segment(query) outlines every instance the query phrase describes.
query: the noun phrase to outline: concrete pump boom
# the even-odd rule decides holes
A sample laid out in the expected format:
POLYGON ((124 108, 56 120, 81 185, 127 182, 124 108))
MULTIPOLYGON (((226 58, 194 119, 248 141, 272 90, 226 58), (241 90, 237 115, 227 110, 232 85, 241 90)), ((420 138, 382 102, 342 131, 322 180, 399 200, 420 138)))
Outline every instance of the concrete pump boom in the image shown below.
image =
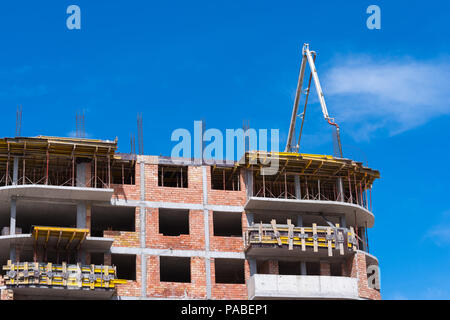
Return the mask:
POLYGON ((315 52, 309 50, 309 44, 304 44, 302 51, 302 60, 299 77, 293 109, 286 147, 284 152, 289 152, 292 148, 293 139, 295 131, 295 127, 298 109, 298 106, 302 89, 305 70, 306 65, 306 61, 308 62, 314 82, 324 118, 331 125, 335 126, 336 130, 337 141, 339 152, 340 157, 342 157, 342 148, 340 140, 339 130, 339 126, 334 122, 334 119, 329 116, 325 101, 323 92, 320 83, 314 61, 312 56, 312 52, 315 52))

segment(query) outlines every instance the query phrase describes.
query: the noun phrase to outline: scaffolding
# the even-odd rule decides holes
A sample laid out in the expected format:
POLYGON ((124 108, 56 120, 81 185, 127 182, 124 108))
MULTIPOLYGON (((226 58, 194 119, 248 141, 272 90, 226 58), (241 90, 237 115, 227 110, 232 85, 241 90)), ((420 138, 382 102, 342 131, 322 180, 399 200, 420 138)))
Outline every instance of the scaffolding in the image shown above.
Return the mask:
POLYGON ((255 151, 246 153, 241 161, 244 167, 252 172, 254 185, 253 190, 253 196, 261 197, 307 200, 338 201, 352 203, 364 207, 368 210, 372 210, 371 193, 374 180, 380 177, 379 172, 364 166, 359 162, 348 159, 337 158, 327 155, 318 155, 284 152, 268 152, 255 151), (258 159, 264 159, 263 163, 269 160, 278 162, 279 168, 275 175, 264 175, 264 168, 269 166, 257 162, 258 159))
POLYGON ((117 139, 113 141, 75 138, 65 138, 40 136, 36 137, 0 138, 0 186, 35 184, 61 186, 80 186, 77 177, 77 165, 84 163, 89 163, 89 177, 84 181, 83 186, 98 188, 110 188, 112 184, 135 184, 134 172, 136 156, 115 153, 117 149, 117 139))

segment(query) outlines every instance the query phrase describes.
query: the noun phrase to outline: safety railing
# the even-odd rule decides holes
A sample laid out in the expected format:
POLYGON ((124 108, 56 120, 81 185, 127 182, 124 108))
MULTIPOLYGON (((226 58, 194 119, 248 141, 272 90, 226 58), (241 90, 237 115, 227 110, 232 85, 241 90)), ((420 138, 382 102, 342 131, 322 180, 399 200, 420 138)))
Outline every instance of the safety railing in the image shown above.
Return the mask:
POLYGON ((117 279, 116 266, 98 265, 92 265, 68 264, 64 263, 60 264, 29 262, 22 262, 15 264, 10 261, 2 269, 7 272, 4 277, 5 285, 9 287, 37 286, 42 287, 55 287, 73 289, 88 289, 92 290, 100 288, 105 289, 114 289, 117 284, 127 283, 125 280, 117 279))
POLYGON ((288 221, 286 225, 276 224, 275 220, 271 220, 271 224, 255 224, 249 227, 244 230, 244 242, 246 250, 252 247, 285 248, 289 250, 294 250, 294 248, 300 248, 301 251, 305 251, 309 248, 313 248, 313 252, 319 252, 319 250, 328 249, 328 256, 333 256, 333 251, 338 250, 339 254, 343 256, 346 252, 358 250, 358 238, 354 231, 354 227, 345 228, 326 226, 318 226, 312 223, 312 227, 296 227, 288 221))

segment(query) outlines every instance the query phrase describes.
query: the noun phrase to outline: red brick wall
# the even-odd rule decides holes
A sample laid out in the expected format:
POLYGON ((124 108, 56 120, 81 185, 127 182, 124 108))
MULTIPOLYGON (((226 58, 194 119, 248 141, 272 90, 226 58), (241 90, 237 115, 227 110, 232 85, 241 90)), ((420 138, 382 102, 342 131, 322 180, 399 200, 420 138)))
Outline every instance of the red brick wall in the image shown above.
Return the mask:
MULTIPOLYGON (((210 245, 210 250, 213 251, 238 252, 242 252, 244 248, 244 244, 243 237, 232 237, 218 236, 214 236, 214 232, 213 211, 209 211, 209 223, 210 245)), ((247 220, 245 214, 241 214, 242 228, 244 231, 247 226, 247 220)), ((232 212, 229 214, 238 214, 233 212, 232 212)))
MULTIPOLYGON (((248 293, 246 284, 231 284, 215 283, 215 268, 214 259, 210 259, 211 263, 211 299, 230 299, 243 300, 248 299, 248 293)), ((248 261, 247 260, 244 262, 245 270, 245 283, 249 279, 250 275, 250 270, 248 261)))
POLYGON ((160 277, 159 256, 148 256, 147 261, 147 296, 152 297, 177 298, 204 299, 207 297, 206 296, 205 262, 203 258, 197 257, 191 257, 191 283, 160 282, 160 277))
MULTIPOLYGON (((136 255, 136 281, 128 280, 126 284, 119 284, 117 285, 117 289, 116 291, 118 296, 122 296, 139 297, 141 294, 141 257, 140 255, 136 255)), ((106 260, 105 263, 106 265, 106 260)))
POLYGON ((328 262, 320 262, 320 275, 325 276, 330 276, 331 274, 330 263, 328 262))
POLYGON ((375 300, 380 300, 381 296, 380 292, 368 286, 366 259, 365 254, 361 253, 356 253, 354 257, 354 266, 357 271, 358 275, 358 288, 359 296, 363 298, 375 300))
POLYGON ((219 190, 215 190, 211 189, 211 170, 209 166, 207 169, 207 176, 208 198, 208 204, 220 205, 241 206, 245 205, 246 199, 246 190, 243 175, 240 175, 240 180, 241 190, 239 191, 219 190))
POLYGON ((140 189, 139 185, 125 185, 111 184, 111 187, 114 191, 113 196, 112 198, 116 200, 140 200, 140 189))
POLYGON ((262 262, 260 266, 260 270, 258 270, 258 273, 263 274, 279 274, 279 270, 278 261, 276 260, 268 260, 263 262, 262 262))
POLYGON ((13 300, 13 292, 12 290, 2 289, 0 293, 0 300, 13 300))
POLYGON ((103 237, 108 238, 113 238, 114 240, 112 246, 121 247, 140 247, 140 208, 135 208, 135 231, 121 231, 103 230, 103 237))
POLYGON ((188 188, 164 187, 158 187, 158 164, 145 164, 145 178, 146 200, 151 201, 159 201, 183 203, 194 203, 201 204, 203 200, 202 167, 200 166, 188 166, 188 188))
POLYGON ((139 232, 117 231, 105 230, 103 233, 103 237, 108 238, 113 238, 114 240, 113 245, 111 246, 120 247, 139 247, 140 245, 139 232))
POLYGON ((189 210, 189 235, 171 236, 165 236, 159 233, 159 209, 151 208, 147 208, 146 225, 146 246, 153 248, 170 248, 175 250, 179 249, 192 250, 205 250, 203 210, 189 210))

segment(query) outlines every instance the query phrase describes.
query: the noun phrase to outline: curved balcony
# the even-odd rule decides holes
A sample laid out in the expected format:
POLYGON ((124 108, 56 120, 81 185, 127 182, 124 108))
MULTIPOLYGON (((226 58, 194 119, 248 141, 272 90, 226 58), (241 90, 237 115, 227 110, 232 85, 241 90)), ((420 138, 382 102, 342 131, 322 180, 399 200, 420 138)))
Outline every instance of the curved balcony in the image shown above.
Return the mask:
POLYGON ((244 207, 245 211, 271 211, 275 216, 277 211, 281 213, 288 211, 299 213, 322 213, 328 215, 345 215, 347 223, 352 225, 372 227, 374 224, 374 215, 368 210, 362 206, 351 202, 347 202, 324 200, 307 200, 261 197, 249 197, 244 207))
POLYGON ((374 217, 372 213, 372 185, 380 176, 378 171, 366 167, 361 163, 348 159, 338 158, 326 155, 317 155, 286 152, 275 152, 253 151, 246 153, 241 161, 245 165, 247 182, 248 198, 245 209, 251 211, 269 211, 273 214, 286 212, 299 213, 317 213, 329 215, 345 216, 347 225, 366 227, 373 227, 374 217))

